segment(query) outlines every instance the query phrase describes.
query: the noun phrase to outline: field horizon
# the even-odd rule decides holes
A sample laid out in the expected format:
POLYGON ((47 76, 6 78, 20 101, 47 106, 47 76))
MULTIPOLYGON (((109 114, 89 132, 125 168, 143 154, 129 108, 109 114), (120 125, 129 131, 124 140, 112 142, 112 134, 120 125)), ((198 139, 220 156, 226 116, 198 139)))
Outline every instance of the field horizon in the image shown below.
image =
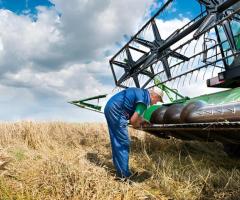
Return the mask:
POLYGON ((223 199, 230 200, 239 199, 240 193, 240 160, 231 159, 224 153, 222 143, 207 143, 192 141, 186 142, 172 138, 167 140, 158 138, 137 130, 129 128, 131 139, 131 147, 130 162, 131 170, 139 174, 132 184, 115 180, 115 171, 112 163, 110 146, 107 127, 105 123, 98 123, 32 122, 23 121, 14 123, 0 123, 0 200, 33 200, 37 199, 46 200, 64 199, 68 200, 87 199, 115 199, 119 200, 132 199, 185 199, 223 199))

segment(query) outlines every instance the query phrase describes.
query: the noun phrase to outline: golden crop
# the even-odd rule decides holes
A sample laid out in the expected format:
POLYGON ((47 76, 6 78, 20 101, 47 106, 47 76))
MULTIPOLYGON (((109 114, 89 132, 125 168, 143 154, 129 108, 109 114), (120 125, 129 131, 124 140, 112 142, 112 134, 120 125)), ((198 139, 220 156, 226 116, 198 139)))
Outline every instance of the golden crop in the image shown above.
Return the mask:
POLYGON ((135 180, 134 184, 125 183, 114 180, 114 170, 111 160, 111 152, 106 124, 74 123, 64 123, 58 122, 50 123, 21 122, 17 123, 0 123, 0 200, 53 200, 57 199, 70 200, 91 200, 96 199, 103 200, 112 199, 116 200, 133 199, 227 199, 238 199, 240 195, 240 161, 228 158, 222 150, 222 144, 215 143, 184 142, 173 138, 168 140, 160 139, 135 130, 130 130, 132 141, 131 147, 130 165, 133 171, 139 171, 140 175, 135 180))

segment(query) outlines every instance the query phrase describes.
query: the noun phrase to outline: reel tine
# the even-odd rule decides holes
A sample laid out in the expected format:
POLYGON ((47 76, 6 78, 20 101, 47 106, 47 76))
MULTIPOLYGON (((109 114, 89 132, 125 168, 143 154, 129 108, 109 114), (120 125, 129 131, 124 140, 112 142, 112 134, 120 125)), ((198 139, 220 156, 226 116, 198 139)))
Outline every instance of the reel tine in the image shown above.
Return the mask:
POLYGON ((189 86, 193 75, 193 71, 190 75, 189 84, 189 86))
POLYGON ((176 83, 176 79, 175 79, 172 81, 173 83, 172 87, 174 87, 175 81, 176 83))
POLYGON ((135 85, 134 80, 132 77, 130 80, 129 78, 129 84, 128 85, 130 86, 135 85))
POLYGON ((196 56, 192 59, 193 60, 192 63, 191 67, 192 65, 191 69, 193 69, 195 65, 194 65, 196 57, 196 56))
POLYGON ((126 87, 127 87, 126 82, 126 81, 121 84, 124 85, 126 87))
POLYGON ((198 67, 200 64, 201 58, 201 54, 199 55, 198 56, 198 67))
POLYGON ((162 82, 163 80, 163 78, 164 74, 162 73, 158 75, 160 76, 159 77, 162 82))
POLYGON ((169 63, 169 65, 170 67, 173 59, 173 57, 171 57, 169 63))
POLYGON ((133 78, 131 79, 129 79, 128 86, 131 86, 135 84, 133 78))
MULTIPOLYGON (((172 64, 176 66, 173 67, 172 67, 171 71, 172 69, 172 75, 173 75, 175 71, 175 69, 177 74, 179 67, 181 63, 181 62, 178 64, 176 63, 172 64), (177 64, 178 65, 176 65, 176 64, 177 64), (177 70, 176 71, 176 69, 177 69, 177 70)), ((184 47, 181 47, 179 53, 180 55, 181 53, 181 52, 183 48, 184 47)), ((170 62, 170 66, 171 68, 171 64, 170 62)), ((178 59, 177 60, 178 62, 178 59)))
POLYGON ((179 77, 179 80, 177 84, 177 90, 179 88, 179 84, 180 84, 181 77, 179 77))
MULTIPOLYGON (((181 71, 183 71, 183 68, 186 62, 183 62, 181 65, 181 71)), ((180 65, 179 68, 178 69, 180 69, 180 65)), ((177 71, 178 74, 178 70, 177 71)))
POLYGON ((203 80, 205 80, 205 76, 208 69, 208 66, 207 68, 206 66, 205 71, 203 75, 203 80))
POLYGON ((196 52, 196 48, 200 39, 199 37, 195 43, 194 48, 194 55, 196 52))
MULTIPOLYGON (((190 45, 190 42, 189 43, 187 43, 187 45, 185 45, 187 47, 184 49, 184 52, 183 55, 185 55, 190 45)), ((180 64, 181 65, 181 72, 183 70, 183 68, 186 62, 184 62, 180 64), (182 65, 181 64, 182 64, 182 65)), ((178 73, 178 70, 177 71, 176 73, 178 73)), ((179 66, 178 69, 180 68, 179 66)), ((188 61, 189 64, 189 61, 188 61)), ((183 49, 183 47, 182 48, 183 49)))
POLYGON ((124 59, 126 56, 126 50, 123 50, 119 56, 120 61, 121 60, 125 60, 124 59))
POLYGON ((188 75, 185 75, 183 80, 182 87, 184 87, 185 83, 185 81, 188 75))
POLYGON ((216 65, 214 65, 212 70, 211 77, 213 77, 214 71, 216 67, 216 65))
POLYGON ((140 86, 141 84, 144 80, 144 76, 142 75, 140 75, 139 78, 139 82, 140 86))
POLYGON ((159 63, 156 63, 155 65, 157 69, 157 72, 160 72, 161 68, 160 70, 160 66, 159 63))
POLYGON ((172 89, 173 87, 174 82, 172 81, 170 81, 171 87, 172 89))
POLYGON ((188 70, 189 66, 190 62, 191 64, 192 57, 187 63, 186 70, 188 70))
POLYGON ((124 81, 124 84, 127 88, 131 83, 130 84, 131 80, 130 79, 126 79, 128 80, 124 81))
POLYGON ((185 55, 188 48, 189 48, 190 44, 190 42, 186 45, 186 49, 184 51, 183 55, 185 55))
POLYGON ((198 79, 198 76, 200 72, 200 68, 197 72, 196 81, 197 83, 198 79))
POLYGON ((178 65, 172 68, 172 76, 174 74, 177 67, 178 66, 180 65, 178 65))
POLYGON ((144 81, 144 75, 141 76, 141 81, 144 81))
POLYGON ((155 64, 155 65, 157 68, 157 72, 161 71, 160 70, 160 67, 158 63, 155 64))

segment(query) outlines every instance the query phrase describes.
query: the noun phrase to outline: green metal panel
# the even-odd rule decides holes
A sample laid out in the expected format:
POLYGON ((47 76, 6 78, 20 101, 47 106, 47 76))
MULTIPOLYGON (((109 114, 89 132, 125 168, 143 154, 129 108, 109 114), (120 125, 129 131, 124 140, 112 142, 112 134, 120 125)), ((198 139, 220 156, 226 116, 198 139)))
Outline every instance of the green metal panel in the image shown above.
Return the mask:
POLYGON ((81 108, 88 109, 92 111, 103 113, 101 111, 101 106, 91 103, 89 103, 86 101, 96 100, 100 101, 99 100, 107 97, 107 94, 103 94, 105 95, 100 95, 96 96, 83 99, 75 101, 73 101, 69 102, 69 103, 77 106, 81 108))
MULTIPOLYGON (((240 87, 238 88, 236 88, 228 90, 215 93, 211 94, 208 94, 192 98, 189 100, 187 100, 183 103, 186 104, 192 101, 200 100, 204 101, 208 104, 212 104, 214 105, 240 101, 240 87)), ((162 105, 152 105, 145 111, 144 115, 144 119, 145 119, 148 121, 150 121, 152 113, 162 105)), ((161 104, 164 105, 170 105, 175 103, 170 103, 172 104, 161 104)))
POLYGON ((191 99, 190 101, 197 100, 201 100, 207 102, 209 104, 222 104, 232 102, 240 101, 240 87, 238 88, 236 88, 224 91, 211 94, 204 95, 197 97, 191 99))
POLYGON ((143 116, 145 120, 150 121, 151 116, 154 111, 160 107, 160 105, 154 105, 150 106, 144 113, 144 116, 143 116))

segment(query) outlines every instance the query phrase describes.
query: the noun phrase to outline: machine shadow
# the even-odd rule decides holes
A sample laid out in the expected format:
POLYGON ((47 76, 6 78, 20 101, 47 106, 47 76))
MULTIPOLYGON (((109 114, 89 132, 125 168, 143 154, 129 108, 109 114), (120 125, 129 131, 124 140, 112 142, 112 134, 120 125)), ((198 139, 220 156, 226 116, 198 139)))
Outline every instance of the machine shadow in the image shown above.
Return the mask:
MULTIPOLYGON (((152 177, 154 172, 152 170, 149 166, 153 164, 158 164, 159 160, 169 157, 175 159, 177 163, 180 155, 183 161, 190 158, 194 160, 199 161, 205 160, 206 162, 213 163, 217 162, 219 167, 228 170, 236 169, 240 169, 240 160, 228 158, 226 154, 224 153, 222 144, 218 143, 210 142, 212 143, 193 141, 184 141, 173 139, 163 139, 150 135, 146 135, 144 139, 141 139, 135 136, 131 136, 130 154, 130 158, 135 157, 134 163, 135 167, 131 169, 133 173, 131 180, 138 183, 144 182, 152 177), (151 163, 142 164, 144 157, 144 153, 151 158, 151 163), (140 167, 142 171, 138 171, 138 167, 140 167)), ((116 177, 116 171, 112 162, 111 149, 110 145, 106 145, 110 152, 107 154, 103 154, 99 152, 88 152, 86 155, 86 159, 93 164, 97 166, 105 169, 111 176, 116 177)), ((184 165, 184 162, 180 161, 179 162, 184 165)), ((186 163, 187 166, 190 163, 186 163)))
POLYGON ((139 158, 140 157, 145 155, 151 158, 151 162, 157 164, 162 157, 167 158, 165 157, 170 157, 178 161, 180 157, 184 160, 188 159, 192 160, 200 161, 204 160, 210 163, 218 163, 218 166, 224 169, 229 170, 236 169, 240 169, 240 159, 231 158, 224 152, 222 143, 216 142, 208 142, 188 140, 183 141, 175 138, 165 139, 159 138, 155 136, 147 134, 144 139, 139 139, 138 137, 134 136, 131 137, 131 154, 139 154, 139 158))

